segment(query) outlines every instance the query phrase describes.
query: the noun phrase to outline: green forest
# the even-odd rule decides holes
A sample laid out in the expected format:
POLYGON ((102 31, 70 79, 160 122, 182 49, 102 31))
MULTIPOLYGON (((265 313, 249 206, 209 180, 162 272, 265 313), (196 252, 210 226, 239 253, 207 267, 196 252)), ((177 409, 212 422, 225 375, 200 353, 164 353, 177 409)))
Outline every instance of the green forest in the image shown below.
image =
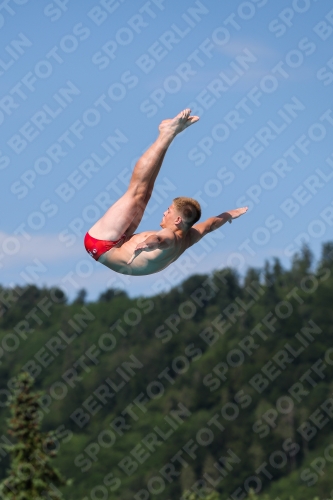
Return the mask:
POLYGON ((243 277, 231 268, 218 270, 209 275, 195 274, 168 292, 150 297, 129 298, 124 291, 108 289, 94 302, 87 302, 85 289, 71 303, 59 288, 17 287, 12 289, 0 288, 0 385, 1 424, 0 451, 0 479, 6 476, 11 459, 3 446, 12 442, 7 423, 10 413, 7 403, 19 374, 27 370, 34 379, 34 389, 41 392, 38 402, 38 415, 43 432, 54 431, 55 466, 70 483, 60 488, 63 500, 171 500, 184 499, 241 500, 251 494, 253 499, 308 500, 333 498, 333 241, 323 245, 320 259, 315 263, 309 248, 305 247, 293 259, 288 269, 283 268, 278 259, 266 263, 262 269, 249 268, 243 277))

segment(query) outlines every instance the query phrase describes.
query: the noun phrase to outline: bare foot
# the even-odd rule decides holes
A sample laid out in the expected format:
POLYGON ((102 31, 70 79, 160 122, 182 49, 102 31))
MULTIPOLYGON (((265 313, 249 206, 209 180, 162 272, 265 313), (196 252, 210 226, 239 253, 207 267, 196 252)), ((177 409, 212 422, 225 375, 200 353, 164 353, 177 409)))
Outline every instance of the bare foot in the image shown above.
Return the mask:
POLYGON ((163 120, 159 126, 160 133, 169 135, 172 137, 174 137, 182 131, 191 125, 199 120, 199 116, 190 116, 191 111, 190 109, 186 109, 182 111, 176 116, 172 119, 163 120))
POLYGON ((239 217, 248 211, 248 207, 241 207, 243 208, 239 208, 225 212, 231 216, 231 217, 228 222, 231 223, 233 219, 235 219, 239 217))

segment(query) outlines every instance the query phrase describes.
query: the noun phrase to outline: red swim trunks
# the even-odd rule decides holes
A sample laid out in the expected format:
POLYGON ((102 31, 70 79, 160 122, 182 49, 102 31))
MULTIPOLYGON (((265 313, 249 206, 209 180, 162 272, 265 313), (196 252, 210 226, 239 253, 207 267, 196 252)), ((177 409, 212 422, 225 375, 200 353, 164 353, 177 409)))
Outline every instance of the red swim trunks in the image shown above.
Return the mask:
POLYGON ((97 261, 101 255, 116 246, 118 243, 126 238, 126 236, 124 233, 119 240, 115 241, 101 240, 95 238, 91 236, 87 232, 84 239, 84 245, 87 252, 97 261))

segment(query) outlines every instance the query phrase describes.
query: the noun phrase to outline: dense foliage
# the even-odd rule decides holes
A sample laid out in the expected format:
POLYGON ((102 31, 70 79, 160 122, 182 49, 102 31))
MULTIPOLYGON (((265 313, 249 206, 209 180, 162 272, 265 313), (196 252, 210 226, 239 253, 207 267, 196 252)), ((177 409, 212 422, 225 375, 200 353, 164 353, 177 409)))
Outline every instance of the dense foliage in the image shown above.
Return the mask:
POLYGON ((7 477, 0 483, 0 497, 9 500, 42 500, 46 498, 54 500, 61 500, 62 495, 58 487, 66 484, 71 485, 70 480, 66 481, 59 472, 51 465, 51 461, 57 454, 54 444, 52 432, 44 433, 40 432, 40 422, 38 416, 38 400, 41 394, 32 391, 33 379, 27 372, 22 372, 19 376, 8 402, 11 410, 11 419, 8 419, 9 433, 16 442, 11 445, 3 445, 3 449, 7 451, 11 458, 11 466, 7 473, 7 477))
MULTIPOLYGON (((1 289, 2 316, 0 322, 0 368, 1 440, 6 443, 6 401, 21 370, 26 369, 35 379, 35 387, 46 392, 39 400, 39 416, 44 432, 55 429, 58 457, 54 461, 61 472, 73 479, 73 485, 62 488, 64 499, 83 500, 111 499, 136 500, 181 498, 189 490, 196 499, 204 491, 217 491, 222 500, 246 498, 251 489, 261 498, 306 500, 331 498, 333 459, 333 401, 332 397, 333 351, 333 244, 325 244, 319 264, 314 268, 310 251, 306 247, 293 261, 290 270, 283 269, 278 260, 262 269, 249 269, 242 280, 233 269, 220 270, 210 275, 194 275, 167 293, 148 298, 131 299, 123 292, 108 290, 95 303, 87 303, 83 291, 71 305, 60 290, 29 286, 12 290, 1 289)), ((9 461, 5 451, 0 446, 1 474, 5 476, 9 461)))

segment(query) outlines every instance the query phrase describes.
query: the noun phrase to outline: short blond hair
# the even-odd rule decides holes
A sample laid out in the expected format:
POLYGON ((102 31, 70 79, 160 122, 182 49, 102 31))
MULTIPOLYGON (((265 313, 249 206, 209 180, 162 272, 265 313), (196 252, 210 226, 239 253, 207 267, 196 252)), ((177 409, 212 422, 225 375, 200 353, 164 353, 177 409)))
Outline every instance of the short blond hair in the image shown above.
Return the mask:
POLYGON ((187 197, 178 197, 173 200, 174 206, 181 216, 188 227, 190 227, 194 224, 200 219, 201 215, 201 208, 199 203, 195 200, 191 198, 187 197))

